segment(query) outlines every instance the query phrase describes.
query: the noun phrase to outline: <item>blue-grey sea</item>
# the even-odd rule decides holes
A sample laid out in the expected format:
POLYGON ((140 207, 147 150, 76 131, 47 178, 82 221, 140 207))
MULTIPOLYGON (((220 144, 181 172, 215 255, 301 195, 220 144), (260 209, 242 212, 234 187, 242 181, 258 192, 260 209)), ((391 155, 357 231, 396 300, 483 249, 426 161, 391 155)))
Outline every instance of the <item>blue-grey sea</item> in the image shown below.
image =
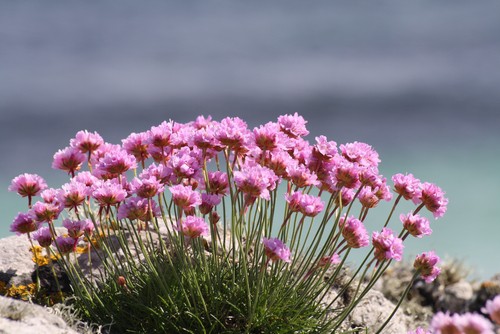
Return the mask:
MULTIPOLYGON (((27 209, 25 201, 7 190, 12 178, 23 172, 39 173, 55 188, 67 180, 65 173, 51 169, 52 155, 65 146, 78 130, 98 131, 108 142, 118 143, 130 133, 144 131, 164 120, 187 122, 202 114, 219 120, 226 116, 240 116, 252 127, 277 119, 277 115, 297 112, 308 119, 309 141, 322 134, 340 144, 355 141, 366 141, 379 152, 382 160, 380 171, 388 178, 396 172, 410 172, 423 180, 436 183, 444 189, 450 201, 447 214, 440 220, 432 221, 433 235, 419 240, 408 240, 405 251, 408 259, 423 251, 434 249, 440 256, 459 259, 474 270, 473 277, 487 278, 500 271, 500 4, 497 0, 472 1, 379 1, 375 2, 307 1, 123 1, 2 1, 0 8, 0 238, 10 235, 9 226, 17 212, 27 209)), ((373 230, 389 211, 389 206, 380 206, 368 222, 373 230)))

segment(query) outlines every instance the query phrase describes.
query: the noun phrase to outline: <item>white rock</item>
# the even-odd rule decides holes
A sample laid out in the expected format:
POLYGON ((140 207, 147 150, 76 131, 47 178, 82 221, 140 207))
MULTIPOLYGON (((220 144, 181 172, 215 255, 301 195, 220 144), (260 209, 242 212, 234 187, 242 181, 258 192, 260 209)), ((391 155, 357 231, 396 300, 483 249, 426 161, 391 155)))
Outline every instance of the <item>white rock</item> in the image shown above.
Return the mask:
MULTIPOLYGON (((395 305, 384 297, 382 293, 372 289, 353 310, 348 318, 347 322, 353 325, 368 329, 368 333, 375 333, 386 320, 394 309, 395 305)), ((406 324, 410 322, 407 316, 403 314, 401 309, 399 309, 383 331, 384 334, 398 334, 405 333, 408 331, 406 324)))
POLYGON ((48 312, 44 307, 13 299, 0 296, 0 334, 31 334, 35 333, 40 334, 76 334, 78 333, 68 327, 64 320, 57 316, 48 312))

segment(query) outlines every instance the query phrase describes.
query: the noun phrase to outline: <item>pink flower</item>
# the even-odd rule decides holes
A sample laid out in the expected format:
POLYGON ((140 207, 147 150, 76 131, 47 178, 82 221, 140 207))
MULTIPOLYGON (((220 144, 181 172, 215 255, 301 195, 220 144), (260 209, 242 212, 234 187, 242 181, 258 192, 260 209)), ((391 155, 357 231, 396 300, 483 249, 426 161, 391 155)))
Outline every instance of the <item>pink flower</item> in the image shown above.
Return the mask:
POLYGON ((292 166, 295 166, 299 163, 292 158, 288 152, 284 151, 272 151, 274 152, 267 151, 262 153, 257 160, 260 164, 271 169, 278 176, 285 178, 288 176, 287 169, 292 166))
POLYGON ((467 313, 463 314, 457 314, 451 315, 447 313, 438 312, 433 318, 431 322, 431 326, 435 334, 494 334, 493 329, 493 325, 485 318, 478 314, 467 313))
POLYGON ((247 162, 241 167, 241 171, 234 171, 234 181, 238 189, 249 197, 254 199, 259 197, 270 201, 270 191, 275 189, 278 178, 270 168, 247 162))
POLYGON ((62 205, 58 202, 48 203, 40 202, 36 202, 33 206, 30 212, 38 222, 51 222, 57 219, 59 215, 63 209, 62 205))
POLYGON ((47 185, 44 179, 36 174, 29 174, 25 173, 16 177, 12 180, 11 184, 8 188, 9 192, 10 191, 16 192, 23 197, 31 197, 36 196, 43 190, 47 188, 47 185))
POLYGON ((134 178, 131 183, 132 192, 136 193, 138 197, 147 198, 151 198, 164 191, 164 186, 158 181, 156 177, 152 176, 148 178, 134 178))
POLYGON ((11 232, 15 232, 18 235, 24 234, 36 231, 37 230, 39 226, 39 222, 36 221, 30 213, 18 213, 18 214, 11 224, 10 229, 11 232))
POLYGON ((83 184, 87 187, 90 188, 98 179, 88 171, 84 171, 77 173, 73 179, 75 183, 76 182, 83 184))
POLYGON ((441 270, 436 265, 440 260, 438 256, 432 251, 428 251, 430 252, 425 252, 417 256, 414 262, 414 268, 419 271, 422 277, 428 283, 434 281, 439 274, 441 270))
POLYGON ((360 170, 358 164, 349 161, 342 157, 339 157, 334 160, 334 164, 332 169, 330 173, 332 185, 338 188, 342 187, 351 188, 356 188, 359 184, 359 174, 360 170))
POLYGON ((172 194, 173 202, 184 210, 190 210, 190 209, 200 205, 202 202, 201 196, 199 192, 193 190, 191 186, 176 185, 168 188, 172 194))
POLYGON ((218 125, 215 132, 217 140, 223 145, 229 148, 238 154, 244 154, 248 152, 251 147, 251 140, 254 134, 248 130, 246 122, 241 119, 237 117, 232 118, 230 117, 225 117, 218 125))
POLYGON ((147 134, 149 138, 149 143, 154 146, 162 148, 170 145, 170 138, 174 129, 174 122, 172 121, 167 122, 163 121, 160 125, 151 127, 147 134))
POLYGON ((194 132, 193 140, 193 144, 197 147, 202 150, 211 150, 220 151, 222 148, 221 144, 216 137, 215 128, 211 123, 210 125, 199 130, 194 132))
POLYGON ((380 200, 372 189, 368 187, 363 187, 359 193, 358 195, 358 199, 363 207, 368 208, 373 208, 377 206, 380 200))
POLYGON ((357 142, 340 145, 340 150, 343 157, 352 162, 356 162, 363 167, 377 167, 380 161, 378 153, 368 144, 355 141, 357 142))
POLYGON ((288 194, 285 195, 286 200, 289 204, 289 207, 292 212, 301 212, 304 216, 314 217, 322 211, 324 207, 324 203, 320 197, 316 197, 311 195, 300 193, 302 192, 296 191, 298 192, 292 192, 290 195, 288 194))
POLYGON ((428 210, 433 213, 433 214, 436 219, 443 216, 447 209, 448 199, 444 197, 445 192, 442 191, 441 188, 431 183, 426 182, 421 185, 421 194, 419 198, 428 210))
POLYGON ((466 313, 459 316, 458 322, 463 332, 467 334, 494 334, 493 330, 494 328, 493 324, 485 318, 479 314, 466 313))
POLYGON ((266 256, 272 261, 276 261, 281 260, 288 263, 291 262, 290 256, 291 254, 289 248, 280 240, 276 238, 263 238, 262 240, 264 247, 266 256))
POLYGON ((354 248, 359 248, 367 246, 369 243, 369 236, 367 231, 365 227, 361 221, 353 217, 349 217, 346 219, 345 217, 341 217, 339 221, 339 227, 340 225, 342 235, 346 241, 349 247, 354 248))
POLYGON ((40 193, 40 197, 42 198, 45 203, 59 204, 60 202, 58 198, 59 192, 59 191, 53 188, 50 188, 46 189, 40 193))
POLYGON ((255 139, 256 144, 260 149, 264 151, 283 150, 287 148, 288 138, 283 132, 280 132, 280 126, 276 123, 270 122, 266 124, 259 127, 254 128, 253 132, 255 139))
POLYGON ((52 164, 52 168, 62 170, 67 172, 73 177, 76 171, 78 171, 81 167, 82 163, 86 160, 86 156, 78 149, 73 147, 65 147, 67 148, 57 151, 54 155, 54 159, 52 164))
POLYGON ((296 113, 293 115, 283 115, 278 117, 278 124, 282 132, 289 136, 293 138, 305 136, 309 134, 309 132, 306 128, 307 121, 301 116, 296 113))
POLYGON ((38 242, 41 247, 49 247, 52 243, 52 235, 49 227, 40 227, 38 230, 33 233, 33 238, 38 242))
POLYGON ((77 241, 71 237, 67 236, 69 237, 58 236, 55 241, 56 246, 60 253, 65 254, 69 253, 74 251, 76 247, 77 241))
POLYGON ((354 196, 355 194, 353 189, 346 188, 342 188, 339 195, 336 199, 336 203, 339 205, 342 204, 343 207, 350 204, 354 198, 354 196))
POLYGON ((102 181, 95 184, 93 187, 92 197, 98 202, 99 206, 103 207, 107 207, 114 206, 123 201, 127 197, 127 193, 125 189, 119 184, 110 180, 102 181))
POLYGON ((400 219, 403 224, 404 228, 413 236, 420 238, 425 235, 431 235, 432 233, 429 222, 426 218, 419 215, 414 215, 411 213, 405 214, 407 215, 401 214, 400 219))
POLYGON ((420 327, 417 327, 419 328, 415 328, 417 329, 413 331, 408 331, 407 334, 432 334, 432 332, 430 331, 428 331, 420 327))
POLYGON ((78 131, 75 138, 70 140, 70 145, 71 147, 79 149, 81 153, 91 153, 97 150, 100 146, 104 144, 103 138, 96 132, 90 133, 86 130, 82 131, 78 131))
POLYGON ((316 146, 315 144, 312 151, 312 155, 316 158, 322 161, 328 162, 332 161, 333 158, 338 155, 337 148, 337 143, 334 141, 328 141, 324 135, 315 138, 316 142, 316 146))
POLYGON ((373 232, 372 237, 372 244, 375 249, 374 253, 374 257, 379 261, 383 261, 387 259, 393 259, 399 261, 402 259, 403 249, 404 248, 402 240, 394 235, 392 230, 386 227, 384 227, 381 232, 373 232))
POLYGON ((183 233, 187 237, 192 238, 190 239, 196 238, 202 235, 205 236, 209 234, 209 228, 207 224, 204 219, 199 217, 193 216, 188 216, 183 220, 177 221, 177 226, 173 226, 176 230, 183 233))
POLYGON ((286 170, 288 177, 297 187, 301 188, 306 187, 312 185, 318 185, 319 181, 317 180, 317 176, 311 170, 305 166, 301 164, 289 164, 286 168, 286 170))
POLYGON ((68 219, 65 219, 62 224, 68 230, 68 234, 71 238, 76 239, 77 239, 82 236, 85 232, 89 232, 93 231, 94 226, 92 221, 89 219, 82 220, 76 221, 68 219))
POLYGON ((221 203, 221 196, 219 195, 211 194, 207 194, 203 193, 202 195, 201 193, 202 202, 200 206, 199 205, 200 213, 204 215, 212 211, 213 207, 221 203))
POLYGON ((485 307, 481 309, 482 312, 488 314, 492 321, 493 320, 496 324, 500 325, 500 295, 498 295, 492 300, 488 300, 485 305, 485 307))
POLYGON ((126 152, 134 156, 137 161, 143 163, 150 155, 148 151, 148 146, 149 136, 145 131, 141 133, 131 133, 127 138, 122 140, 122 145, 126 152))
POLYGON ((85 201, 85 198, 91 194, 90 188, 84 184, 77 182, 72 182, 62 186, 60 191, 58 193, 58 199, 66 208, 73 209, 76 211, 79 206, 85 201))
POLYGON ((138 167, 134 156, 129 154, 124 150, 120 148, 108 152, 103 155, 98 161, 95 167, 94 175, 103 179, 109 179, 116 178, 124 173, 130 169, 134 169, 138 167))
POLYGON ((122 203, 118 209, 117 218, 121 220, 122 219, 136 220, 136 219, 147 222, 147 221, 151 221, 151 215, 150 211, 149 202, 150 201, 153 217, 158 217, 162 215, 159 208, 154 200, 150 200, 144 198, 132 197, 126 200, 122 203))
POLYGON ((411 174, 404 175, 399 173, 392 176, 392 180, 394 183, 395 192, 402 196, 407 200, 412 200, 417 205, 420 201, 421 191, 420 184, 420 180, 416 178, 411 174))
POLYGON ((208 177, 209 185, 207 191, 212 194, 222 195, 226 195, 229 189, 228 176, 226 173, 219 171, 215 171, 217 172, 208 172, 208 177))
POLYGON ((178 180, 185 178, 191 178, 196 176, 201 170, 201 160, 202 162, 201 152, 197 149, 192 150, 188 147, 184 147, 176 151, 171 157, 167 164, 167 168, 168 172, 178 180))

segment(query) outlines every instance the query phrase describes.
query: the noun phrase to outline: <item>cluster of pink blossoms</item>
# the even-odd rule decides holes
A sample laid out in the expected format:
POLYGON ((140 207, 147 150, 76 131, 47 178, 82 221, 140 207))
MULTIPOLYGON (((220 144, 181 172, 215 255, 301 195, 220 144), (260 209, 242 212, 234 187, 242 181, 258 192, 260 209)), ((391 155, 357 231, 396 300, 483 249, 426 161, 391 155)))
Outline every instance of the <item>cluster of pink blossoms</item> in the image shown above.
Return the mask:
POLYGON ((408 332, 408 334, 489 334, 494 334, 494 323, 500 326, 500 294, 492 300, 487 300, 485 307, 480 310, 489 317, 493 322, 493 323, 478 313, 452 314, 439 312, 435 314, 431 322, 431 330, 425 330, 421 328, 408 332))
MULTIPOLYGON (((23 174, 13 179, 9 189, 29 199, 29 211, 18 215, 10 227, 13 232, 32 234, 46 248, 50 231, 42 224, 55 222, 65 209, 81 216, 95 204, 99 211, 91 225, 97 227, 115 213, 118 220, 147 222, 162 216, 167 207, 161 202, 168 198, 175 209, 176 221, 172 222, 175 229, 191 239, 207 235, 211 227, 215 228, 221 217, 217 211, 223 199, 233 200, 241 194, 243 213, 257 201, 269 201, 280 183, 286 183, 287 216, 316 217, 325 211, 325 205, 320 196, 325 193, 332 198, 334 207, 341 210, 357 199, 361 205, 363 214, 358 217, 340 217, 338 227, 344 249, 320 260, 320 266, 340 263, 339 255, 346 247, 359 248, 370 245, 370 237, 364 222, 367 212, 377 206, 380 201, 390 201, 392 197, 391 188, 378 170, 379 155, 369 144, 358 142, 339 145, 325 136, 317 136, 312 143, 303 138, 309 134, 303 116, 295 115, 282 115, 275 121, 250 129, 244 121, 237 117, 227 117, 219 121, 200 116, 195 121, 183 124, 172 121, 166 121, 143 132, 131 134, 118 145, 105 142, 96 132, 81 131, 69 142, 69 146, 60 150, 54 155, 53 168, 62 170, 70 175, 70 180, 58 189, 49 189, 42 178, 33 174, 23 174), (31 199, 37 196, 42 198, 32 205, 31 199), (218 170, 206 170, 215 164, 218 170)), ((402 259, 403 239, 409 235, 420 237, 431 234, 430 222, 418 212, 424 207, 437 219, 446 212, 448 202, 439 186, 426 182, 422 183, 411 174, 397 174, 392 177, 397 200, 402 198, 413 202, 418 207, 408 214, 399 216, 407 234, 400 239, 388 228, 373 232, 371 242, 377 262, 402 259)), ((84 235, 93 233, 88 221, 77 219, 73 221, 63 220, 69 237, 52 236, 52 241, 62 250, 69 250, 84 235)), ((282 241, 272 237, 262 239, 266 256, 273 261, 290 261, 290 251, 282 241)), ((433 258, 428 254, 420 258, 416 267, 427 281, 433 279, 437 272, 433 258)))

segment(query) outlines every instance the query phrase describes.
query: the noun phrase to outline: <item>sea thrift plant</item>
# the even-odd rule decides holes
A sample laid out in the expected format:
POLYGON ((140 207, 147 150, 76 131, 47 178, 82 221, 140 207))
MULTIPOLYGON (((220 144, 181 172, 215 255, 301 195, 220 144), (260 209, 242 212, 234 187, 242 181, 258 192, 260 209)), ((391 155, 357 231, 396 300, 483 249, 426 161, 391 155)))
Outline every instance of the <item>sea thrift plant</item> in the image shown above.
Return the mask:
MULTIPOLYGON (((23 174, 13 179, 9 189, 28 199, 28 207, 12 221, 11 230, 42 246, 52 270, 56 261, 70 277, 73 300, 82 317, 94 323, 112 323, 111 332, 201 333, 339 333, 353 329, 345 321, 392 263, 403 258, 404 242, 410 236, 419 239, 432 233, 429 217, 441 218, 446 211, 448 200, 440 187, 428 182, 422 182, 411 174, 397 174, 388 179, 379 173, 380 156, 371 145, 360 142, 340 144, 322 134, 308 141, 307 120, 294 113, 252 128, 239 117, 227 117, 219 121, 201 116, 186 124, 170 120, 124 137, 120 145, 108 143, 96 132, 81 131, 54 155, 53 167, 69 174, 70 180, 58 188, 49 188, 42 178, 34 174, 23 174), (385 221, 372 220, 370 213, 379 209, 381 201, 394 201, 385 221), (345 272, 352 254, 363 254, 363 259, 345 272), (398 204, 407 200, 414 208, 409 212, 399 212, 398 204), (334 298, 325 298, 332 287, 338 290, 334 298)), ((413 278, 421 277, 429 283, 439 274, 437 255, 430 251, 416 257, 413 278)), ((481 326, 481 319, 468 316, 455 325, 472 332, 481 326)), ((379 328, 369 328, 370 333, 382 333, 411 287, 412 280, 393 311, 379 328)), ((485 312, 496 321, 499 306, 496 299, 487 304, 485 312)), ((433 320, 434 331, 443 330, 449 321, 447 314, 433 320)), ((419 328, 414 333, 427 333, 419 328)))

